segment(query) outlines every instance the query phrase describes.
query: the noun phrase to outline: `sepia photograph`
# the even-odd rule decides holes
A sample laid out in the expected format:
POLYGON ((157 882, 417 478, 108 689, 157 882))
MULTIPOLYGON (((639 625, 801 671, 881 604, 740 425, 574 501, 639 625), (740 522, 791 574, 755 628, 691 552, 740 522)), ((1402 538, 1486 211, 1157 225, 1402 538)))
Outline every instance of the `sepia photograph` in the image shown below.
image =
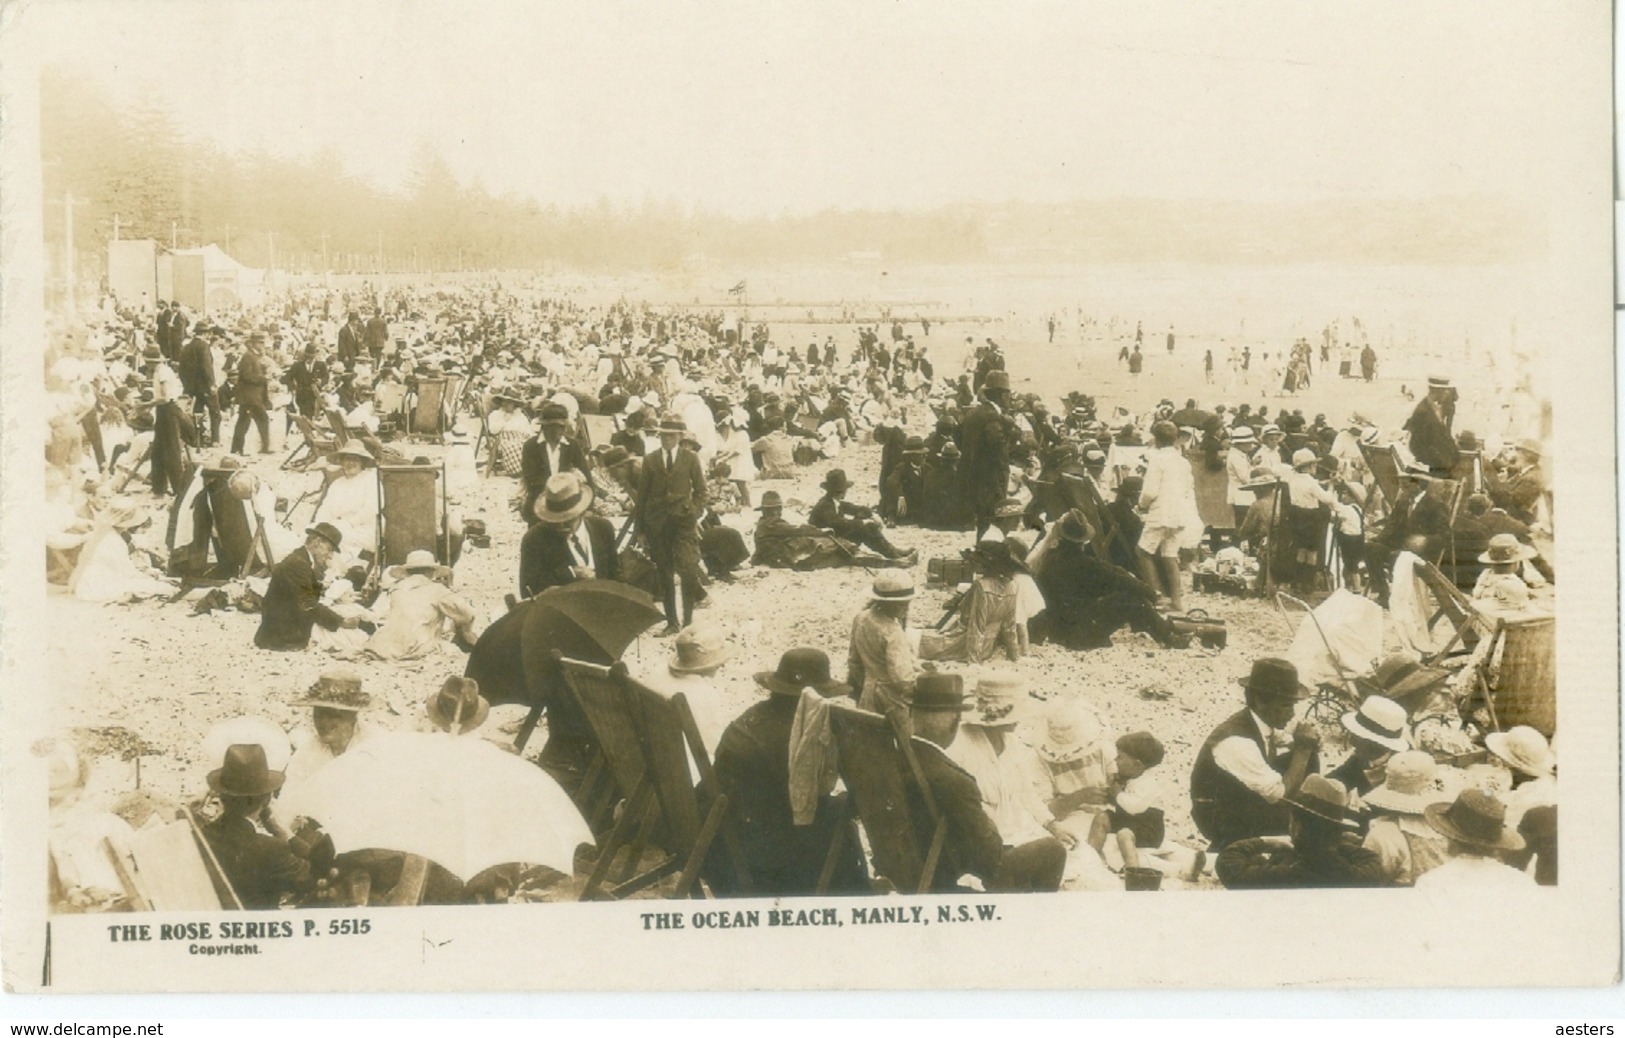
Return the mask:
POLYGON ((4 978, 10 991, 643 989, 1612 984, 1619 978, 1619 713, 1609 4, 1144 4, 118 3, 84 0, 15 6, 0 29, 4 66, 4 978))

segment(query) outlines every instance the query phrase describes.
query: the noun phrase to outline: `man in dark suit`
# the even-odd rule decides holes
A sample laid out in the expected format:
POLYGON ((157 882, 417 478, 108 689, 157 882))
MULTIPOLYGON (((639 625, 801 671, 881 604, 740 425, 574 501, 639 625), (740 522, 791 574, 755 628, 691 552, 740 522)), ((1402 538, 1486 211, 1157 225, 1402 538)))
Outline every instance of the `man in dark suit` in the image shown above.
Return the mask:
POLYGON ((822 484, 825 494, 814 506, 808 516, 810 525, 833 532, 836 536, 871 549, 888 559, 902 559, 909 556, 911 562, 917 560, 917 553, 911 550, 906 552, 892 545, 885 536, 881 522, 874 517, 872 510, 845 501, 844 497, 851 484, 843 469, 831 469, 822 484))
MULTIPOLYGON (((1066 847, 1051 835, 1007 849, 994 822, 984 809, 982 795, 975 779, 943 752, 956 738, 965 704, 962 676, 930 672, 917 681, 909 714, 914 731, 911 744, 935 804, 947 823, 947 833, 931 888, 932 892, 958 892, 957 879, 966 873, 979 877, 988 892, 1052 892, 1059 889, 1066 863, 1066 847)), ((916 798, 910 798, 916 833, 931 834, 933 827, 916 798)))
POLYGON ((1434 479, 1424 467, 1411 466, 1403 473, 1407 481, 1381 530, 1368 544, 1367 566, 1372 588, 1379 602, 1386 607, 1393 564, 1399 552, 1408 550, 1432 562, 1450 528, 1449 514, 1444 504, 1429 492, 1434 479))
POLYGON ((186 341, 188 321, 179 301, 173 301, 168 313, 167 335, 159 344, 164 357, 168 360, 175 360, 186 341))
POLYGON ((644 459, 634 514, 636 528, 647 543, 663 594, 668 623, 661 636, 672 636, 692 621, 693 606, 701 591, 698 521, 708 501, 704 475, 697 454, 680 445, 687 428, 682 418, 674 415, 665 417, 659 425, 660 449, 644 459), (677 586, 680 581, 682 592, 682 611, 677 607, 677 586))
POLYGON ((211 345, 213 327, 200 321, 191 340, 180 350, 177 370, 184 392, 192 399, 194 416, 201 410, 206 411, 209 418, 209 445, 217 443, 220 435, 221 419, 211 345))
POLYGON ((1001 369, 988 372, 983 389, 983 401, 965 416, 960 427, 960 447, 962 458, 959 467, 962 497, 974 514, 978 540, 987 532, 998 504, 1007 496, 1009 473, 1010 420, 1006 414, 1010 395, 1008 377, 1001 369))
POLYGON ((261 349, 264 337, 259 332, 249 336, 246 350, 238 364, 235 397, 238 413, 233 433, 232 452, 241 455, 245 450, 247 432, 251 421, 258 430, 260 438, 260 453, 271 453, 269 425, 269 368, 261 349))
POLYGON ((1418 403, 1403 428, 1409 435, 1409 450, 1417 462, 1428 467, 1435 475, 1446 476, 1455 468, 1460 456, 1460 451, 1452 430, 1457 394, 1449 379, 1442 377, 1429 377, 1427 396, 1418 403))
POLYGON ((171 397, 175 384, 171 377, 156 379, 158 401, 152 413, 153 439, 149 464, 151 489, 156 496, 167 493, 182 494, 188 478, 189 459, 186 447, 199 447, 197 429, 190 412, 190 406, 185 397, 171 397))
POLYGON ((585 452, 576 440, 564 437, 569 425, 568 411, 562 405, 549 403, 542 408, 539 419, 540 434, 524 443, 521 455, 522 477, 526 490, 523 513, 529 522, 535 523, 535 504, 548 480, 558 473, 574 470, 590 482, 590 466, 585 452))
POLYGON ((534 507, 536 522, 521 540, 519 578, 521 598, 529 598, 548 588, 586 579, 617 580, 619 575, 615 530, 609 520, 588 512, 594 501, 594 490, 578 472, 566 471, 550 477, 534 507))
POLYGON ((1300 684, 1295 666, 1284 659, 1266 658, 1255 661, 1248 677, 1238 680, 1245 690, 1247 707, 1219 725, 1200 748, 1191 776, 1192 820, 1217 851, 1238 840, 1289 833, 1290 813, 1288 798, 1295 794, 1307 775, 1319 772, 1319 734, 1310 723, 1299 723, 1289 734, 1286 730, 1293 720, 1296 702, 1309 692, 1300 684))
POLYGON ((307 649, 312 630, 317 623, 327 630, 359 627, 359 619, 341 617, 321 601, 321 578, 334 553, 340 546, 343 536, 335 526, 324 522, 308 529, 304 548, 291 553, 274 567, 262 608, 262 619, 255 637, 255 645, 262 649, 286 651, 307 649))
POLYGON ((349 311, 345 325, 341 328, 337 338, 336 351, 337 361, 348 371, 353 371, 357 361, 364 351, 364 327, 357 312, 349 311))
POLYGON ((289 369, 285 377, 285 382, 293 392, 296 407, 300 415, 309 418, 316 418, 321 414, 319 395, 325 385, 328 375, 327 363, 321 359, 319 348, 313 343, 305 348, 301 357, 289 369))
POLYGON ((389 337, 388 323, 380 310, 366 321, 363 334, 363 346, 372 359, 375 365, 379 362, 389 337))
POLYGON ((818 649, 798 648, 784 653, 775 671, 755 674, 755 682, 770 693, 767 699, 748 708, 726 728, 715 750, 715 771, 720 790, 729 797, 729 813, 738 826, 739 843, 757 896, 812 895, 836 829, 844 827, 842 849, 828 887, 832 893, 870 892, 860 844, 842 807, 841 795, 820 795, 810 824, 797 826, 790 797, 790 740, 802 689, 809 688, 827 698, 850 696, 851 689, 831 679, 829 657, 818 649))
POLYGON ((254 743, 231 745, 227 750, 221 766, 207 775, 209 788, 220 798, 222 814, 202 829, 204 839, 245 910, 278 909, 282 896, 311 894, 331 857, 331 841, 319 841, 315 846, 326 856, 319 868, 294 851, 285 835, 267 835, 256 829, 256 821, 277 832, 267 810, 273 796, 283 785, 284 773, 268 769, 264 747, 254 743))

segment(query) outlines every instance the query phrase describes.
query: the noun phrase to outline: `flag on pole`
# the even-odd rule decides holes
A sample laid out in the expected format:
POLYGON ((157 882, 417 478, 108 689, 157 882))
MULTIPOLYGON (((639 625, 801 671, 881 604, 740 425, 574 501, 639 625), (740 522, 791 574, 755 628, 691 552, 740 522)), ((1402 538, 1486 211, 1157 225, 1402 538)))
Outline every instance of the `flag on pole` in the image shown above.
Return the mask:
POLYGON ((729 290, 729 295, 741 295, 745 292, 746 286, 745 280, 741 280, 729 290))

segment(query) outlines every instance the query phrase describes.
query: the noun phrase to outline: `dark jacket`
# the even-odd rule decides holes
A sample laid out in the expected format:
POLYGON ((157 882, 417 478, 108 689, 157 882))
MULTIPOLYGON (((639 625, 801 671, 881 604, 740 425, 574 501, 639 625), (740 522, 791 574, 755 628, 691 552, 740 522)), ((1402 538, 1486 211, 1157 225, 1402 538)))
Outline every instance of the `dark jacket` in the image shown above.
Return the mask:
POLYGON ((1297 846, 1284 846, 1275 840, 1249 839, 1230 844, 1219 854, 1215 871, 1228 889, 1246 889, 1345 887, 1371 887, 1384 885, 1381 862, 1377 854, 1362 847, 1355 836, 1346 833, 1329 844, 1310 853, 1299 850, 1297 846))
POLYGON ((245 909, 276 909, 283 894, 303 894, 314 885, 315 880, 309 863, 295 855, 284 842, 256 831, 252 823, 244 818, 223 816, 203 827, 204 837, 245 909))
MULTIPOLYGON (((524 442, 521 454, 521 472, 526 491, 523 514, 527 522, 536 522, 532 505, 541 494, 548 479, 557 473, 552 471, 544 441, 539 437, 531 437, 524 442)), ((559 463, 562 470, 575 470, 585 477, 589 476, 590 464, 585 452, 573 438, 563 438, 559 445, 559 463)))
POLYGON ((186 394, 195 398, 207 398, 216 387, 216 382, 212 354, 208 343, 201 337, 195 337, 180 350, 177 371, 186 394))
MULTIPOLYGON (((804 895, 813 893, 834 832, 843 821, 840 803, 833 795, 822 798, 812 825, 795 826, 789 794, 789 744, 798 702, 796 697, 775 695, 746 709, 724 732, 715 750, 715 772, 721 791, 729 797, 729 815, 735 826, 756 895, 804 895)), ((846 852, 840 858, 830 886, 833 891, 868 890, 858 844, 843 842, 846 852)))
POLYGON ((636 506, 634 514, 638 530, 648 537, 658 537, 693 528, 706 506, 708 498, 704 475, 697 454, 686 448, 678 448, 675 453, 674 466, 668 469, 664 450, 651 451, 643 460, 636 506))
POLYGON ((813 507, 809 513, 809 524, 815 527, 832 531, 838 535, 851 540, 862 539, 867 522, 872 518, 872 510, 837 499, 826 493, 813 507))
POLYGON ((327 630, 337 630, 343 619, 320 601, 321 587, 315 576, 313 561, 307 549, 302 548, 291 553, 274 568, 266 595, 262 604, 261 622, 255 637, 256 646, 263 649, 282 650, 302 650, 308 647, 313 626, 319 623, 327 630))
POLYGON ((960 431, 960 446, 962 457, 958 467, 966 502, 979 514, 989 513, 1005 497, 1009 476, 1009 438, 1006 431, 1009 419, 989 403, 983 402, 969 412, 962 421, 960 431))
POLYGON ((256 406, 267 410, 270 406, 268 369, 262 353, 251 349, 244 354, 239 362, 237 372, 237 387, 235 398, 239 406, 256 406))
MULTIPOLYGON (((571 583, 577 579, 571 569, 577 564, 562 527, 537 522, 523 537, 520 546, 519 584, 521 597, 529 598, 550 587, 571 583)), ((586 538, 591 550, 596 578, 604 580, 619 579, 619 570, 615 531, 609 520, 589 513, 584 518, 578 534, 586 538)))
MULTIPOLYGON (((1214 749, 1222 741, 1237 736, 1253 740, 1274 769, 1284 775, 1290 759, 1290 746, 1270 759, 1266 744, 1249 709, 1243 709, 1219 725, 1200 748, 1191 776, 1192 819, 1200 832, 1217 847, 1251 837, 1286 834, 1291 807, 1283 801, 1271 804, 1218 766, 1214 759, 1214 749)), ((1318 771, 1318 754, 1310 759, 1310 772, 1318 771)))
POLYGON ((337 338, 336 351, 337 360, 347 369, 353 369, 357 360, 363 352, 362 334, 364 330, 359 321, 353 324, 347 322, 340 330, 337 338))
POLYGON ((1410 435, 1408 447, 1416 460, 1437 472, 1448 472, 1454 469, 1460 457, 1459 448, 1451 431, 1450 423, 1441 416, 1433 401, 1425 398, 1419 403, 1403 427, 1410 435))
MULTIPOLYGON (((947 822, 947 833, 931 889, 934 893, 958 891, 956 880, 968 872, 986 882, 995 875, 1003 855, 1003 841, 993 821, 984 810, 981 793, 974 777, 946 756, 942 749, 925 739, 913 737, 912 745, 937 808, 947 822)), ((911 809, 916 832, 923 841, 930 838, 934 828, 921 802, 911 797, 911 809)))

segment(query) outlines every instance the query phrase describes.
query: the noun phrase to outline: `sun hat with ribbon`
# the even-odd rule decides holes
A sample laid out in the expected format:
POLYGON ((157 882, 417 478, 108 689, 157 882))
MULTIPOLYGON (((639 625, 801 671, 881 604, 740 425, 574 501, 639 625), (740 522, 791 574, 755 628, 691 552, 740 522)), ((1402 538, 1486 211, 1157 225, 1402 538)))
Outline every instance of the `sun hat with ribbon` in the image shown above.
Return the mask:
POLYGON ((912 573, 904 569, 887 569, 879 572, 873 581, 868 598, 873 602, 898 601, 910 601, 915 597, 916 587, 912 573))
POLYGON ((975 714, 966 718, 964 723, 981 727, 995 727, 1012 726, 1020 722, 1025 714, 1024 707, 1028 699, 1026 695, 1026 678, 1012 672, 994 672, 980 678, 975 687, 975 714))
POLYGON ((1341 720, 1344 728, 1356 736, 1396 752, 1402 752, 1410 748, 1406 738, 1408 715, 1404 708, 1392 700, 1382 696, 1370 696, 1365 699, 1356 710, 1343 713, 1341 720))
POLYGON ((334 667, 322 672, 316 681, 296 705, 331 709, 358 713, 370 705, 371 697, 362 690, 362 680, 359 673, 347 667, 334 667))
POLYGON ((1401 814, 1420 815, 1428 805, 1448 799, 1436 783, 1438 768, 1433 756, 1428 751, 1408 750, 1392 756, 1385 765, 1384 782, 1361 798, 1365 804, 1378 809, 1401 814))
POLYGON ((340 447, 332 453, 331 458, 335 460, 346 458, 354 458, 361 461, 367 465, 375 464, 375 460, 371 453, 357 441, 352 441, 340 447))
POLYGON ((1553 775, 1556 765, 1556 757, 1544 736, 1533 727, 1520 725, 1503 732, 1494 732, 1486 736, 1485 743, 1488 750, 1515 770, 1525 775, 1538 778, 1553 775))
POLYGON ((1523 544, 1511 532, 1493 535, 1487 546, 1487 551, 1478 556, 1478 562, 1489 564, 1512 564, 1532 559, 1537 554, 1533 548, 1523 544))
POLYGON ((1052 764, 1067 764, 1077 761, 1097 745, 1102 735, 1102 727, 1098 718, 1092 711, 1086 710, 1074 703, 1062 701, 1050 710, 1046 718, 1046 734, 1035 750, 1041 758, 1052 764))

